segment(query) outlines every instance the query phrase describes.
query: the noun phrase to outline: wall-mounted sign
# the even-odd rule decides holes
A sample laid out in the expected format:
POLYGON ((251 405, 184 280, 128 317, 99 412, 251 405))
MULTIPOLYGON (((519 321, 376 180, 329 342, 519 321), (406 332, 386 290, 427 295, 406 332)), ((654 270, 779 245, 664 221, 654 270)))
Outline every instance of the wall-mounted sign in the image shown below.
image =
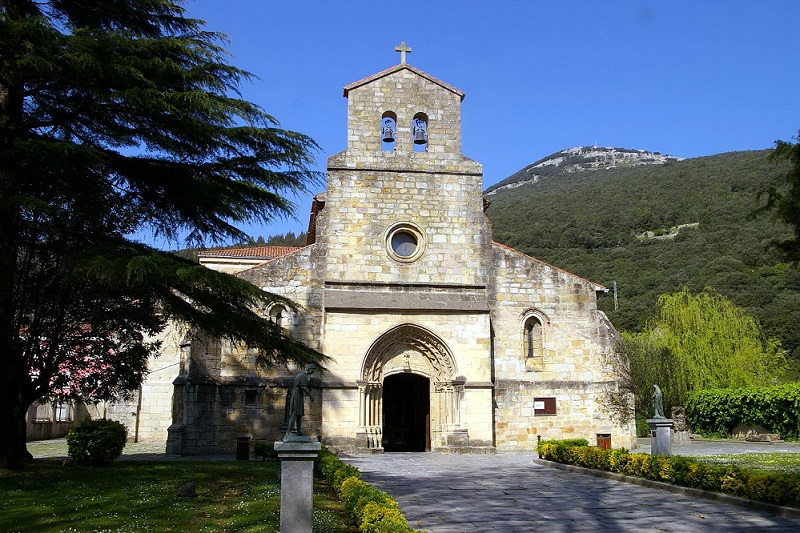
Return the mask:
POLYGON ((545 398, 534 398, 534 416, 545 415, 556 415, 556 398, 552 397, 545 398))

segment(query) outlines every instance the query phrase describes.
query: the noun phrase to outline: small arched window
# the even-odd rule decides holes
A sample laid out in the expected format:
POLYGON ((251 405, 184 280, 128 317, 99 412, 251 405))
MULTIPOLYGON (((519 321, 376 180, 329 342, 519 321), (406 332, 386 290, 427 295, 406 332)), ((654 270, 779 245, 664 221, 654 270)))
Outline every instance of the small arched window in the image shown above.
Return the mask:
POLYGON ((384 151, 394 151, 396 147, 396 138, 397 130, 396 126, 397 122, 397 117, 393 112, 389 111, 383 113, 381 120, 381 149, 384 151))
POLYGON ((286 308, 282 305, 275 305, 270 308, 269 313, 269 317, 272 322, 283 328, 288 328, 288 314, 286 308))
POLYGON ((426 114, 422 113, 418 113, 413 117, 412 132, 412 138, 414 150, 416 152, 426 152, 428 145, 428 118, 426 114))
POLYGON ((544 366, 543 347, 543 326, 541 320, 536 316, 530 316, 525 320, 523 331, 524 337, 523 342, 525 353, 526 370, 531 371, 543 370, 544 366))

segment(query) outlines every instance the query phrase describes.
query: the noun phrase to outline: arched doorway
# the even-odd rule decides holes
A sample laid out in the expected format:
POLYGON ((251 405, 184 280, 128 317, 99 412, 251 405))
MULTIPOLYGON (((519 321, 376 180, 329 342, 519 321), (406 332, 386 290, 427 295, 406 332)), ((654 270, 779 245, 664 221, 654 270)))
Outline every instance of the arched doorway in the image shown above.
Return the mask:
POLYGON ((455 436, 463 440, 468 431, 461 424, 461 403, 464 390, 464 378, 458 376, 453 355, 441 338, 426 328, 413 324, 401 324, 381 334, 370 347, 362 363, 362 377, 359 381, 358 429, 355 438, 357 448, 388 451, 419 450, 434 450, 449 445, 455 436))
POLYGON ((388 452, 416 452, 430 450, 430 380, 426 377, 411 373, 400 373, 385 377, 383 385, 383 449, 388 452))

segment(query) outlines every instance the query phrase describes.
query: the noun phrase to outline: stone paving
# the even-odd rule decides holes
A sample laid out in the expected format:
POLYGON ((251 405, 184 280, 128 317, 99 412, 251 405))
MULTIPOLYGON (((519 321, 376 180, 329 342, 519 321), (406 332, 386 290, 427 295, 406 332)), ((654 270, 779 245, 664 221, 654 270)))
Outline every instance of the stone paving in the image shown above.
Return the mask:
MULTIPOLYGON (((768 532, 773 533, 800 532, 800 518, 779 517, 764 511, 754 510, 618 481, 593 477, 534 464, 534 453, 499 453, 495 455, 456 455, 432 453, 388 453, 381 455, 342 458, 362 470, 365 480, 388 492, 397 499, 406 517, 414 527, 434 533, 498 532, 572 532, 595 531, 622 532, 768 532)), ((726 441, 704 441, 673 447, 673 453, 683 455, 708 455, 758 452, 800 452, 799 443, 757 444, 726 441)), ((180 457, 165 456, 165 442, 150 443, 128 443, 120 460, 234 460, 233 449, 229 455, 180 457)), ((65 439, 27 443, 34 458, 66 458, 65 439)), ((646 438, 635 452, 650 452, 646 438)))
MULTIPOLYGON (((391 453, 381 455, 343 458, 362 471, 365 480, 396 497, 410 525, 434 533, 497 532, 506 533, 539 531, 556 532, 608 531, 613 532, 737 532, 800 532, 800 518, 779 517, 769 513, 693 497, 673 494, 662 490, 568 472, 533 463, 534 453, 499 453, 495 456, 418 453, 391 453)), ((800 446, 793 444, 780 448, 733 443, 711 443, 706 446, 693 446, 693 454, 742 453, 741 448, 747 451, 800 451, 800 446)))

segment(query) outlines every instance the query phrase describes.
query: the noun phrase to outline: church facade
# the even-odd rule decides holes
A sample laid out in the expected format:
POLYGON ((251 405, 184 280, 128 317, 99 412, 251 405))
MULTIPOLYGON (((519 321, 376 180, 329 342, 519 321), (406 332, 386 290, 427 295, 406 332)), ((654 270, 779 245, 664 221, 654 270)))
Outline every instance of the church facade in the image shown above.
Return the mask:
MULTIPOLYGON (((308 247, 284 250, 281 256, 242 264, 236 275, 298 304, 296 311, 280 306, 263 311, 290 331, 295 337, 331 357, 317 384, 319 400, 307 406, 304 427, 328 446, 348 451, 442 451, 483 453, 498 450, 533 450, 538 439, 585 438, 591 443, 635 448, 634 425, 610 408, 609 396, 620 394, 619 377, 612 362, 616 331, 596 304, 599 285, 492 241, 492 231, 484 210, 482 166, 461 153, 461 91, 404 62, 343 88, 348 102, 346 150, 328 158, 326 192, 315 196, 308 247)), ((270 372, 255 369, 254 356, 244 347, 176 337, 162 367, 174 360, 177 377, 159 390, 170 395, 168 452, 182 455, 231 448, 236 439, 278 440, 286 389, 282 381, 293 369, 270 372)), ((221 260, 209 252, 201 261, 214 266, 221 260)))

